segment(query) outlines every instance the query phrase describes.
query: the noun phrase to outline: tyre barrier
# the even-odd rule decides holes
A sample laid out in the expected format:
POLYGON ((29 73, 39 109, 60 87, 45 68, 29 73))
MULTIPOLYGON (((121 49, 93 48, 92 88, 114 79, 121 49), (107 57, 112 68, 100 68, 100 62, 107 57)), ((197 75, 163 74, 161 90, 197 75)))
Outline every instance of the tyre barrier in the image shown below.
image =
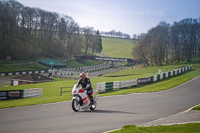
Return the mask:
POLYGON ((151 76, 151 77, 135 79, 122 81, 107 82, 97 83, 97 92, 102 93, 107 92, 113 90, 117 90, 125 88, 129 88, 134 86, 146 84, 155 82, 166 79, 167 78, 175 76, 188 71, 192 69, 192 66, 186 66, 188 67, 183 67, 172 71, 166 72, 164 72, 158 75, 151 76))

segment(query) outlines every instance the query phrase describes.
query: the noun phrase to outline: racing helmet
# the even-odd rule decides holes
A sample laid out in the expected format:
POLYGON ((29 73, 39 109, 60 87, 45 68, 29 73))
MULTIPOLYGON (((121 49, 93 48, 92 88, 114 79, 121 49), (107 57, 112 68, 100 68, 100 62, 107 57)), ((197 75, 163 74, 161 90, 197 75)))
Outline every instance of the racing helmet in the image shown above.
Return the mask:
POLYGON ((87 75, 82 72, 80 75, 80 77, 81 77, 85 78, 86 76, 87 75))

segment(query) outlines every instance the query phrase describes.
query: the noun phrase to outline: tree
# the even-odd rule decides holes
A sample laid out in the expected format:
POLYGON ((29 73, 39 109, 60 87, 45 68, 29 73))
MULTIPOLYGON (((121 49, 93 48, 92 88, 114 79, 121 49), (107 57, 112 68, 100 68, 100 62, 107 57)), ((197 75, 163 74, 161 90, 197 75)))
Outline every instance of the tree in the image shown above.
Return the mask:
POLYGON ((199 51, 200 33, 199 35, 200 29, 200 23, 199 19, 195 19, 187 18, 189 19, 184 19, 179 22, 173 22, 175 23, 171 26, 165 22, 164 21, 159 23, 156 27, 150 29, 147 34, 142 34, 144 35, 139 36, 139 44, 133 50, 133 55, 135 56, 145 64, 148 62, 152 65, 158 65, 158 66, 162 65, 162 61, 168 63, 170 59, 172 62, 175 61, 180 62, 178 61, 183 61, 185 60, 189 62, 190 61, 194 58, 199 57, 200 52, 199 51))
POLYGON ((72 37, 74 34, 78 34, 79 32, 79 28, 78 24, 73 21, 67 21, 67 52, 66 50, 67 54, 67 59, 70 59, 72 54, 71 48, 72 50, 73 48, 73 43, 71 41, 72 37))
POLYGON ((132 38, 135 40, 139 39, 138 38, 136 34, 133 34, 132 38))
POLYGON ((113 37, 125 38, 130 39, 130 35, 125 33, 123 33, 120 31, 116 32, 118 31, 113 30, 109 32, 102 32, 100 33, 104 36, 113 37))
POLYGON ((79 27, 72 18, 66 15, 60 15, 54 12, 48 12, 38 8, 25 7, 19 3, 13 0, 5 0, 0 2, 0 29, 1 27, 0 36, 0 51, 1 53, 0 58, 4 60, 7 55, 17 58, 33 58, 38 56, 53 57, 57 56, 60 57, 65 57, 67 52, 69 57, 73 56, 70 49, 74 45, 71 40, 72 36, 77 37, 77 40, 80 40, 79 27))
POLYGON ((138 58, 136 59, 140 61, 139 62, 144 64, 145 66, 149 65, 148 62, 149 62, 148 59, 148 53, 151 51, 148 51, 149 40, 149 36, 147 34, 143 34, 139 36, 140 40, 139 39, 138 45, 135 46, 132 51, 132 54, 134 58, 138 58))
POLYGON ((94 29, 90 27, 86 27, 84 28, 83 29, 83 33, 84 37, 83 42, 85 48, 84 53, 85 57, 87 55, 89 48, 90 47, 92 43, 93 30, 94 29))
POLYGON ((96 44, 97 42, 96 52, 100 53, 100 51, 101 53, 103 49, 101 36, 99 32, 99 31, 98 29, 96 33, 97 40, 96 44))

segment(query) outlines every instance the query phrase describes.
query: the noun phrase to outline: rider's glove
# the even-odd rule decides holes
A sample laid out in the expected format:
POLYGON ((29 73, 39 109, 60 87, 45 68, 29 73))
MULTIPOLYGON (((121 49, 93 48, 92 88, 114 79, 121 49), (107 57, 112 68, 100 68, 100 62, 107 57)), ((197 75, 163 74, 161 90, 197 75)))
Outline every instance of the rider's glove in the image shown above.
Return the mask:
POLYGON ((76 87, 77 89, 79 86, 79 84, 77 84, 76 87))

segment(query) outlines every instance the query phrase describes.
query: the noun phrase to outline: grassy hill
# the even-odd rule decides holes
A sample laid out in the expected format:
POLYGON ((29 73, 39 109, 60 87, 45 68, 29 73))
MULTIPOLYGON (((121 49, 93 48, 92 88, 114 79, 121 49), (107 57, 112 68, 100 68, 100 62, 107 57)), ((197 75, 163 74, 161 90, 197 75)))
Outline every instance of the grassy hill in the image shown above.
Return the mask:
MULTIPOLYGON (((103 49, 102 53, 106 55, 111 57, 126 58, 133 58, 131 54, 132 50, 132 48, 138 43, 134 41, 129 39, 111 38, 106 37, 102 37, 102 41, 103 49)), ((4 62, 6 61, 0 60, 0 72, 11 72, 22 71, 41 70, 46 70, 50 68, 45 66, 44 66, 38 63, 37 60, 14 60, 9 63, 4 62)), ((71 60, 67 62, 67 68, 78 67, 94 65, 100 64, 103 62, 101 61, 94 61, 90 60, 82 62, 78 62, 74 60, 71 60)))
POLYGON ((138 42, 128 39, 112 38, 102 37, 102 41, 103 49, 102 53, 110 57, 125 58, 133 58, 132 54, 131 56, 132 49, 137 43, 138 42))

